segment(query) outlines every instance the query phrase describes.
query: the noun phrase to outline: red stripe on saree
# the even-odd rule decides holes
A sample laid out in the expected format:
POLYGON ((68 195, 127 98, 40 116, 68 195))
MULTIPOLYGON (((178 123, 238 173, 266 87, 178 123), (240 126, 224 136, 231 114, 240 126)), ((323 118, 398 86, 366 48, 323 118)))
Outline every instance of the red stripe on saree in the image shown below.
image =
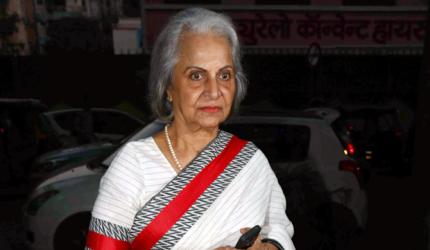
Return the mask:
POLYGON ((95 232, 91 231, 89 231, 87 235, 87 239, 86 246, 87 247, 93 250, 130 250, 130 244, 127 242, 111 238, 95 232))
POLYGON ((138 235, 131 245, 133 250, 150 250, 165 234, 186 212, 194 203, 199 197, 217 178, 240 151, 244 147, 247 142, 238 138, 233 136, 221 153, 187 184, 170 203, 163 208, 160 212, 138 235))

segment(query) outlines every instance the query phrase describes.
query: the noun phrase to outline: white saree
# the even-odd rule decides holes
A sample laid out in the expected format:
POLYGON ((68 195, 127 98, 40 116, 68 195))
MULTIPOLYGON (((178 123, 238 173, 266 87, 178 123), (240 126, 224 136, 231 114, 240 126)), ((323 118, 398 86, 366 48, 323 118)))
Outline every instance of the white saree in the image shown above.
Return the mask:
MULTIPOLYGON (((251 143, 247 143, 226 169, 201 196, 193 205, 152 249, 176 249, 180 250, 205 249, 214 249, 221 246, 234 246, 239 238, 241 228, 260 225, 262 238, 269 238, 277 241, 286 249, 295 249, 291 240, 293 233, 293 226, 285 214, 286 204, 284 195, 270 166, 264 154, 251 143)), ((175 196, 183 183, 187 181, 200 170, 199 165, 206 165, 217 156, 231 137, 229 133, 221 131, 217 138, 206 147, 178 176, 151 137, 135 142, 127 143, 117 156, 101 180, 98 196, 93 209, 90 230, 108 238, 131 244, 142 230, 160 210, 164 206, 175 196)))

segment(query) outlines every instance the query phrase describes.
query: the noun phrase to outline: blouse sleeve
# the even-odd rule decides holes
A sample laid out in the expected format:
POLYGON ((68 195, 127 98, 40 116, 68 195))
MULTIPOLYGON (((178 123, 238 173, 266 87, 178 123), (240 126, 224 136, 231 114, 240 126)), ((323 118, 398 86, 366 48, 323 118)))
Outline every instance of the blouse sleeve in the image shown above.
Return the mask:
MULTIPOLYGON (((271 185, 271 189, 269 197, 269 203, 267 212, 265 218, 265 222, 263 226, 262 237, 264 239, 274 240, 286 250, 294 250, 295 248, 292 241, 292 237, 294 233, 293 225, 286 215, 286 200, 282 190, 279 184, 275 175, 270 167, 269 168, 270 174, 272 181, 270 181, 271 185)), ((270 164, 267 162, 268 166, 270 164)))
POLYGON ((138 209, 138 196, 143 182, 137 178, 137 171, 139 167, 138 161, 136 157, 136 148, 130 143, 124 146, 113 161, 101 180, 98 195, 93 208, 91 220, 87 237, 86 249, 95 250, 123 250, 130 249, 128 241, 129 231, 133 222, 134 217, 138 209))

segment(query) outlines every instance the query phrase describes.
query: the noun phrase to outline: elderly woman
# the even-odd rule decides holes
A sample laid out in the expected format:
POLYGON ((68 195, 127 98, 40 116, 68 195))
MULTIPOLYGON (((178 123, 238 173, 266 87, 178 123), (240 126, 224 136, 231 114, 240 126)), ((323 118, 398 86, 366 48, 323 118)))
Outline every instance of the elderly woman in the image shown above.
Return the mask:
POLYGON ((185 10, 172 17, 156 41, 152 55, 150 79, 150 95, 153 113, 166 122, 164 129, 151 137, 125 145, 102 178, 99 193, 93 211, 86 247, 93 250, 154 249, 233 249, 242 234, 255 225, 261 225, 262 231, 249 249, 294 249, 292 242, 293 226, 286 216, 286 205, 285 198, 274 174, 265 156, 253 143, 245 141, 218 129, 245 96, 246 82, 240 61, 240 49, 237 35, 229 18, 205 9, 196 8, 185 10))

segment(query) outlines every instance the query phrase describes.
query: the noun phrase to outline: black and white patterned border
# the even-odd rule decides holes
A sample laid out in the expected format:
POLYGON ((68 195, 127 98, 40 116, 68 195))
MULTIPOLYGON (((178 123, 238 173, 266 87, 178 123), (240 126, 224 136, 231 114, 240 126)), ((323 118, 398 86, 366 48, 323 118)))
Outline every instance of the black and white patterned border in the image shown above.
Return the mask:
POLYGON ((207 165, 226 147, 232 136, 231 134, 223 131, 221 131, 218 135, 200 154, 157 194, 149 200, 141 210, 137 212, 132 226, 129 233, 129 242, 131 243, 137 236, 141 232, 143 228, 147 226, 171 200, 176 197, 179 192, 207 165))
POLYGON ((156 244, 152 249, 160 250, 171 249, 187 232, 198 220, 203 214, 219 196, 249 161, 255 153, 257 149, 253 143, 248 143, 232 161, 225 170, 207 189, 183 216, 177 222, 156 244))
POLYGON ((129 229, 109 222, 107 221, 92 217, 90 222, 89 229, 89 230, 103 235, 111 238, 127 242, 129 229))

